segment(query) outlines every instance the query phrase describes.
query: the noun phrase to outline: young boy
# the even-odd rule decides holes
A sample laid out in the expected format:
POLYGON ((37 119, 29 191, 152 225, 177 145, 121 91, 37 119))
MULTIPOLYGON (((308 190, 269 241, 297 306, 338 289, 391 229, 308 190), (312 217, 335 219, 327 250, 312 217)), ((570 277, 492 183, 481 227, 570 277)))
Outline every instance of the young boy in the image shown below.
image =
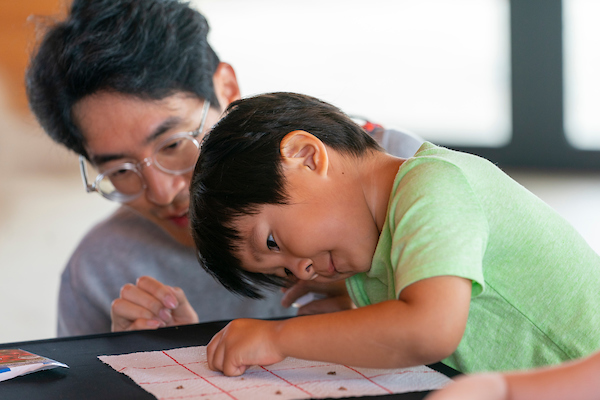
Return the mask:
POLYGON ((208 366, 229 375, 241 375, 249 366, 275 363, 288 356, 367 367, 403 367, 440 361, 462 372, 517 369, 553 364, 587 355, 600 347, 600 257, 589 247, 581 236, 557 213, 485 159, 424 143, 413 158, 403 159, 388 155, 360 128, 335 107, 308 96, 288 93, 273 93, 235 102, 204 141, 192 181, 190 211, 194 238, 202 266, 231 291, 248 297, 260 297, 259 288, 290 284, 294 279, 324 283, 344 280, 356 309, 279 321, 235 320, 215 336, 208 347, 208 366))

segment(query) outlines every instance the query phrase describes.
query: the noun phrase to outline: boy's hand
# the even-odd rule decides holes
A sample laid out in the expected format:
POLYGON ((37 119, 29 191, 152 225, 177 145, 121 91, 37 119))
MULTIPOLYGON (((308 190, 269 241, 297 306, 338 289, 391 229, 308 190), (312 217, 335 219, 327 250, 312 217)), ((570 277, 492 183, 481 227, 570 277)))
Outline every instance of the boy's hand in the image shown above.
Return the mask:
POLYGON ((282 361, 285 357, 277 348, 279 325, 281 321, 268 321, 249 319, 238 319, 231 322, 213 337, 207 347, 207 361, 210 369, 223 372, 227 376, 238 376, 244 373, 248 367, 255 365, 270 365, 282 361))
POLYGON ((486 374, 476 374, 471 376, 463 375, 457 378, 456 381, 442 389, 433 393, 426 397, 426 400, 504 400, 508 398, 508 390, 506 381, 502 375, 497 373, 490 373, 486 374))
POLYGON ((283 290, 285 294, 282 299, 281 304, 286 308, 291 306, 297 299, 310 292, 325 294, 326 298, 313 301, 303 306, 298 309, 298 315, 319 314, 345 310, 355 308, 347 292, 344 281, 329 282, 299 281, 292 286, 283 290))
POLYGON ((199 318, 193 308, 189 303, 182 289, 165 285, 153 278, 145 276, 139 278, 135 284, 126 284, 121 288, 120 297, 113 301, 111 308, 111 317, 112 323, 111 328, 112 332, 132 330, 155 329, 161 327, 197 323, 199 318))

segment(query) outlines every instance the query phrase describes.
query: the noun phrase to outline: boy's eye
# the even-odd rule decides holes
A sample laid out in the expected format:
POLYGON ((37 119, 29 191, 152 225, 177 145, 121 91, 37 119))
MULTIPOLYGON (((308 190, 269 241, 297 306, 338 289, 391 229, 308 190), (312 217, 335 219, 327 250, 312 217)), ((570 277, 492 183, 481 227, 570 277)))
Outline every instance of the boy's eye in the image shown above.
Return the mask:
POLYGON ((286 276, 291 277, 289 276, 294 276, 294 275, 289 269, 285 268, 284 267, 284 271, 286 275, 286 276))
POLYGON ((268 238, 267 239, 267 247, 269 250, 278 251, 279 251, 279 248, 277 244, 274 239, 272 234, 269 234, 268 238))

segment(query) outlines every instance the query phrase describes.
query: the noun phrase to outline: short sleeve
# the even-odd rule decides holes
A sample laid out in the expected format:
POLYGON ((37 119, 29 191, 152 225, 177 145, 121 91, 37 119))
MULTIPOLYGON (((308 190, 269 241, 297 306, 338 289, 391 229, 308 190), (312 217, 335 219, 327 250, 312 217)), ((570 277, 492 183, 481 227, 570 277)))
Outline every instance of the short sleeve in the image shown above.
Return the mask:
POLYGON ((483 209, 466 177, 458 167, 448 161, 425 157, 407 161, 405 172, 397 180, 397 185, 388 210, 388 223, 389 235, 391 239, 389 260, 392 267, 396 299, 404 288, 416 281, 436 276, 450 275, 462 277, 472 281, 472 297, 478 296, 485 288, 483 276, 483 260, 489 234, 489 226, 483 209))

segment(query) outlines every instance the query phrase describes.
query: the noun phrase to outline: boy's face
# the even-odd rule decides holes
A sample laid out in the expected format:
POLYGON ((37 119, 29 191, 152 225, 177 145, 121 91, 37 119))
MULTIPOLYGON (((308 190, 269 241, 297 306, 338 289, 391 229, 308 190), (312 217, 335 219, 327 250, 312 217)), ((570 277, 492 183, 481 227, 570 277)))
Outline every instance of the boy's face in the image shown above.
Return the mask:
POLYGON ((293 168, 284 171, 287 192, 289 200, 287 205, 263 205, 259 213, 242 217, 234 222, 243 238, 239 245, 240 249, 236 254, 245 270, 253 272, 276 275, 282 277, 292 274, 297 278, 303 280, 329 281, 343 279, 360 272, 368 271, 380 235, 372 215, 364 199, 360 186, 344 178, 336 179, 336 174, 340 177, 348 177, 339 169, 330 169, 327 175, 320 175, 309 169, 293 168))

